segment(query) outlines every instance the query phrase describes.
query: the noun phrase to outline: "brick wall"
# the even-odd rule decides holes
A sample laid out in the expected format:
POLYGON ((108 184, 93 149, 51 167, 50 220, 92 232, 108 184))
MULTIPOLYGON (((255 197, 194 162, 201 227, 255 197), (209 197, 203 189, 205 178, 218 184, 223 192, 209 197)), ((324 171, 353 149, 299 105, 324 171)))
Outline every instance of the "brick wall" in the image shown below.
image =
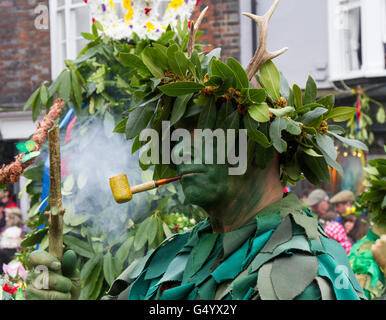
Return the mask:
POLYGON ((238 60, 240 59, 240 23, 239 0, 201 0, 194 14, 194 20, 196 20, 202 10, 207 6, 209 6, 208 11, 201 25, 200 30, 204 30, 204 34, 200 38, 200 40, 207 44, 211 44, 213 46, 207 46, 207 50, 217 47, 222 47, 222 58, 232 57, 238 60))
MULTIPOLYGON (((47 4, 49 0, 0 0, 0 106, 16 106, 23 105, 31 94, 43 81, 51 79, 50 62, 50 37, 49 30, 37 30, 33 24, 37 15, 34 11, 38 4, 47 4)), ((222 47, 223 58, 230 57, 240 59, 240 17, 238 0, 201 0, 195 12, 194 19, 198 17, 199 13, 208 5, 209 9, 200 29, 205 32, 200 39, 206 44, 212 44, 205 47, 208 51, 216 47, 222 47)))
POLYGON ((45 80, 50 80, 50 37, 49 30, 37 30, 34 25, 35 18, 39 15, 34 13, 34 9, 41 3, 48 4, 48 0, 0 0, 0 106, 14 106, 23 105, 33 91, 45 80))

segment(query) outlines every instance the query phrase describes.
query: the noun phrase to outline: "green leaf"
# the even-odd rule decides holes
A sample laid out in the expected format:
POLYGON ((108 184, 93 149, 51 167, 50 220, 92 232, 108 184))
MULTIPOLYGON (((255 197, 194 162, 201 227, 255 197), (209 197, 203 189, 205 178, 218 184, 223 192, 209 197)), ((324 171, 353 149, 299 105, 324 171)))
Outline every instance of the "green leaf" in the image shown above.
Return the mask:
POLYGON ((267 91, 270 96, 276 101, 278 101, 281 97, 280 91, 281 87, 281 81, 280 74, 273 62, 269 60, 261 67, 260 72, 260 79, 263 85, 263 86, 267 91))
POLYGON ((33 108, 34 104, 35 106, 36 101, 40 94, 41 87, 39 87, 29 98, 24 106, 23 110, 26 111, 29 107, 33 108))
POLYGON ((110 252, 108 252, 103 258, 103 270, 105 279, 107 282, 110 287, 115 279, 115 269, 114 265, 113 258, 110 252))
POLYGON ((204 86, 198 83, 194 82, 174 82, 176 83, 172 83, 162 86, 158 88, 165 94, 169 96, 176 97, 198 92, 202 89, 204 88, 204 86))
POLYGON ((306 86, 304 98, 304 104, 309 104, 315 101, 317 97, 318 91, 317 86, 314 80, 310 75, 309 77, 306 86))
POLYGON ((300 110, 303 106, 303 95, 302 91, 298 85, 294 84, 293 86, 293 90, 295 105, 297 110, 300 110))
POLYGON ((153 48, 147 47, 142 51, 140 56, 141 56, 142 61, 146 66, 152 74, 155 77, 159 79, 163 78, 164 77, 164 73, 162 69, 158 66, 157 65, 153 59, 153 56, 151 50, 153 48))
MULTIPOLYGON (((228 58, 227 60, 227 64, 233 71, 236 77, 237 83, 236 89, 237 88, 238 89, 249 88, 250 85, 248 77, 244 69, 238 61, 233 58, 228 58)), ((261 102, 263 101, 258 101, 261 102)))
POLYGON ((309 112, 308 112, 302 117, 301 122, 305 125, 313 127, 318 127, 320 124, 322 120, 322 118, 321 118, 324 114, 328 112, 328 109, 327 109, 319 107, 309 112))
POLYGON ((132 247, 134 241, 134 237, 130 237, 123 243, 117 251, 115 256, 117 257, 121 265, 123 265, 126 260, 127 260, 130 250, 132 247))
POLYGON ((273 113, 276 117, 282 117, 287 116, 294 112, 295 110, 295 108, 293 107, 286 107, 279 109, 269 108, 269 111, 273 113))
POLYGON ((197 51, 194 51, 191 57, 191 61, 194 65, 196 69, 196 73, 199 79, 201 79, 202 75, 202 71, 201 62, 198 54, 197 51))
POLYGON ((84 257, 91 258, 95 255, 94 254, 93 250, 88 243, 78 238, 72 236, 66 235, 63 236, 63 241, 69 248, 73 250, 78 254, 84 257))
POLYGON ((323 155, 319 154, 313 149, 302 148, 302 151, 308 155, 312 157, 323 157, 323 155))
POLYGON ((257 103, 257 104, 265 102, 267 96, 265 90, 263 89, 242 89, 241 92, 241 97, 252 103, 257 103))
POLYGON ((89 277, 92 273, 96 265, 100 262, 101 258, 101 256, 99 255, 95 255, 85 263, 82 267, 80 275, 81 283, 83 287, 85 286, 89 279, 88 280, 89 277))
POLYGON ((198 122, 198 129, 211 129, 215 126, 217 113, 216 106, 216 101, 214 97, 211 97, 207 106, 204 107, 203 110, 200 115, 198 122))
POLYGON ((60 99, 61 98, 66 102, 68 102, 70 100, 71 88, 71 80, 70 71, 65 71, 63 74, 63 78, 61 82, 60 83, 58 95, 60 99))
POLYGON ((376 115, 377 122, 381 124, 384 124, 386 121, 386 116, 385 111, 383 107, 383 105, 381 108, 380 106, 376 115))
POLYGON ((300 108, 297 108, 297 112, 303 114, 313 110, 317 108, 318 107, 326 109, 326 107, 322 104, 316 103, 312 103, 310 104, 304 105, 300 108))
POLYGON ((37 244, 41 242, 44 237, 48 234, 48 227, 42 229, 33 231, 31 234, 27 235, 23 241, 21 242, 21 246, 26 248, 37 244))
POLYGON ((336 149, 335 150, 334 140, 328 136, 326 135, 317 134, 315 138, 318 146, 321 150, 323 152, 329 155, 329 157, 336 161, 338 154, 338 153, 336 149))
POLYGON ((265 103, 256 104, 252 105, 248 108, 248 112, 251 117, 258 122, 263 123, 270 121, 269 107, 268 107, 267 103, 263 102, 265 103))
POLYGON ((170 122, 171 127, 172 126, 177 123, 180 119, 182 119, 186 111, 187 106, 189 101, 190 101, 193 96, 193 94, 187 94, 189 95, 181 96, 177 97, 174 104, 174 108, 173 106, 170 122))
POLYGON ((72 91, 75 99, 74 103, 75 102, 78 107, 78 109, 79 111, 82 106, 83 102, 82 93, 82 89, 79 83, 78 78, 75 72, 76 71, 71 71, 71 77, 72 87, 72 91))
POLYGON ((148 68, 146 66, 138 56, 130 53, 120 53, 119 56, 119 61, 124 65, 128 67, 129 67, 142 70, 142 71, 149 72, 148 68))
POLYGON ((104 29, 102 25, 99 21, 95 20, 93 23, 93 26, 94 24, 96 28, 101 31, 104 31, 104 29))
POLYGON ((337 134, 333 132, 329 132, 329 134, 333 136, 345 144, 346 144, 349 146, 360 149, 366 151, 368 151, 368 147, 363 143, 361 141, 350 139, 340 136, 337 134))
POLYGON ((48 91, 47 87, 43 84, 41 87, 40 93, 40 97, 42 105, 46 106, 48 102, 48 91))
POLYGON ((325 120, 332 119, 336 122, 343 122, 349 120, 353 117, 356 112, 356 109, 353 107, 339 107, 332 109, 324 118, 325 120))
POLYGON ((114 129, 113 133, 118 133, 122 134, 125 133, 126 129, 126 125, 128 120, 128 118, 124 118, 126 119, 123 119, 118 123, 114 129))
POLYGON ((333 95, 328 95, 316 101, 316 103, 323 105, 326 107, 330 110, 335 106, 335 96, 333 95))
POLYGON ((96 37, 95 35, 90 33, 82 32, 81 34, 83 37, 84 38, 87 40, 88 40, 92 41, 97 39, 97 35, 96 37))
POLYGON ((301 134, 301 132, 300 123, 294 121, 294 120, 287 118, 289 119, 284 119, 288 122, 287 123, 286 131, 293 135, 297 136, 301 134))
POLYGON ((152 217, 149 217, 141 223, 140 223, 136 234, 134 240, 134 249, 137 251, 144 247, 148 239, 148 234, 147 232, 149 227, 150 219, 152 217))
POLYGON ((326 162, 323 157, 316 157, 310 156, 301 151, 297 155, 298 162, 303 173, 307 180, 309 180, 312 184, 316 185, 320 185, 321 182, 325 182, 330 183, 330 173, 326 162))
POLYGON ((147 233, 148 239, 148 243, 149 245, 153 243, 157 235, 158 231, 159 220, 155 217, 151 216, 150 219, 148 226, 147 233))
POLYGON ((271 144, 268 139, 262 132, 257 129, 259 124, 251 118, 249 114, 248 114, 243 117, 244 125, 244 126, 247 130, 248 137, 262 146, 262 147, 267 148, 271 146, 271 144))
POLYGON ((154 111, 152 106, 150 105, 146 105, 148 106, 138 108, 133 111, 130 113, 126 123, 126 139, 132 139, 139 135, 142 130, 146 128, 151 118, 154 111))
POLYGON ((281 89, 280 90, 281 94, 287 101, 289 106, 294 106, 291 104, 289 104, 290 100, 291 93, 291 89, 289 85, 288 81, 282 73, 280 72, 281 85, 281 89))
POLYGON ((41 181, 43 178, 43 166, 41 165, 38 166, 25 171, 23 175, 25 178, 30 180, 37 181, 41 181))
POLYGON ((175 61, 178 65, 178 69, 180 70, 182 76, 185 76, 189 68, 189 61, 185 54, 183 52, 179 51, 178 51, 174 54, 175 56, 175 61))
POLYGON ((233 78, 233 85, 236 86, 237 79, 235 74, 231 68, 219 60, 213 58, 210 64, 209 75, 210 77, 214 76, 218 76, 225 80, 229 78, 233 78))
POLYGON ((280 153, 284 153, 287 149, 287 143, 282 138, 282 131, 286 129, 288 124, 285 120, 284 118, 277 117, 272 123, 270 127, 269 134, 270 132, 270 137, 276 150, 280 153))

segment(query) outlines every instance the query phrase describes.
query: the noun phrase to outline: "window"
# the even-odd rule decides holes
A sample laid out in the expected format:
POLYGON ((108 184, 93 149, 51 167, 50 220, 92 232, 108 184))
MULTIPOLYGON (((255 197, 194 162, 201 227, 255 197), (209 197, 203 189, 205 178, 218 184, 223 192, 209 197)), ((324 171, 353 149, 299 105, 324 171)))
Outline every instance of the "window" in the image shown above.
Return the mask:
POLYGON ((50 0, 49 4, 50 8, 51 45, 52 78, 55 79, 63 69, 65 67, 64 60, 69 59, 75 59, 87 42, 81 35, 82 32, 90 32, 91 28, 91 19, 88 7, 83 0, 50 0))
MULTIPOLYGON (((87 4, 84 3, 84 0, 50 0, 49 3, 50 7, 51 47, 52 78, 55 79, 65 67, 64 60, 68 59, 72 60, 75 59, 87 42, 81 35, 82 32, 91 32, 92 19, 87 4)), ((117 10, 117 15, 122 18, 124 17, 122 0, 114 0, 117 10)), ((164 13, 169 4, 170 0, 162 0, 159 7, 161 16, 164 13)))
POLYGON ((330 72, 331 80, 335 81, 353 78, 386 76, 385 65, 385 51, 384 44, 386 41, 386 8, 385 4, 386 0, 375 0, 371 1, 355 0, 329 0, 329 28, 330 72))

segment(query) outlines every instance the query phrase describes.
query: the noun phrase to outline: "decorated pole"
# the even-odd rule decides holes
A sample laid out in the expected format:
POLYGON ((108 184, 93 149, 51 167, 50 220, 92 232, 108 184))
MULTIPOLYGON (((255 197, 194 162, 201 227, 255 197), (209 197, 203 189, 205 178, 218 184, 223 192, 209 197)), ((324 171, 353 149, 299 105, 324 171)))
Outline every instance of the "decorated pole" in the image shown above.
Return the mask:
POLYGON ((51 208, 49 214, 49 253, 61 261, 63 254, 63 218, 64 210, 62 206, 61 181, 61 168, 60 145, 59 127, 56 125, 48 134, 50 164, 50 206, 51 208))

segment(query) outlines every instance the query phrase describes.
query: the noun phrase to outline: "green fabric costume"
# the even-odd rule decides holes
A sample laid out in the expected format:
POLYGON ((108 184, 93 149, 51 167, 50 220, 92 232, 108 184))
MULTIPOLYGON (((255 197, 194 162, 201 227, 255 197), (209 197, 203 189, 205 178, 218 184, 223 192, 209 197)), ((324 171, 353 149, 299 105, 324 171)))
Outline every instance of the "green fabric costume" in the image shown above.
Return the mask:
POLYGON ((356 275, 366 275, 363 285, 365 295, 368 299, 372 299, 379 298, 385 293, 385 274, 381 270, 375 260, 371 251, 371 247, 380 237, 377 235, 370 229, 365 237, 360 240, 353 246, 349 256, 349 260, 353 270, 356 275))
POLYGON ((249 300, 253 299, 274 300, 313 300, 326 299, 357 300, 364 298, 363 291, 350 267, 345 251, 336 241, 329 239, 316 219, 312 217, 309 210, 304 210, 302 204, 294 194, 289 195, 262 210, 257 216, 238 229, 224 234, 213 234, 209 219, 198 224, 191 232, 173 236, 165 240, 159 248, 150 252, 143 258, 135 262, 114 282, 105 299, 142 300, 192 300, 196 299, 209 300, 219 299, 230 300, 249 300))

